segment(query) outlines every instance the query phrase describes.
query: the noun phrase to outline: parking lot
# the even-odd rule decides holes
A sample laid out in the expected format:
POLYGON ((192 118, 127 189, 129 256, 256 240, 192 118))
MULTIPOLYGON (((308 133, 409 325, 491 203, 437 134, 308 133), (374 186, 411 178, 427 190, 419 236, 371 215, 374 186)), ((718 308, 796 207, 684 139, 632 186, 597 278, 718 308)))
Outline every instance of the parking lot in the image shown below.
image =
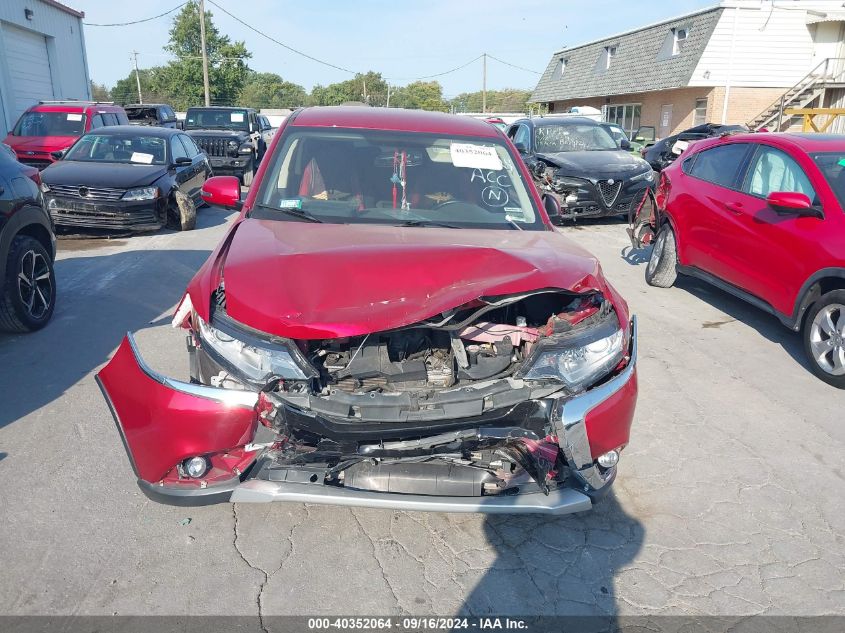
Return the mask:
POLYGON ((712 614, 845 614, 844 424, 841 392, 822 383, 805 368, 800 339, 772 318, 718 291, 688 279, 668 291, 647 287, 643 279, 644 252, 631 252, 622 224, 613 220, 560 229, 600 258, 603 268, 640 318, 640 397, 630 445, 624 452, 613 493, 591 512, 559 518, 430 514, 283 504, 175 508, 149 502, 137 488, 117 432, 94 379, 127 330, 137 331, 140 348, 154 369, 185 379, 188 369, 182 333, 170 328, 170 315, 187 282, 217 242, 234 214, 207 208, 200 211, 197 230, 110 240, 62 240, 56 269, 60 297, 49 327, 32 335, 0 336, 0 417, 0 612, 8 614, 132 615, 137 614, 245 615, 322 614, 712 614))

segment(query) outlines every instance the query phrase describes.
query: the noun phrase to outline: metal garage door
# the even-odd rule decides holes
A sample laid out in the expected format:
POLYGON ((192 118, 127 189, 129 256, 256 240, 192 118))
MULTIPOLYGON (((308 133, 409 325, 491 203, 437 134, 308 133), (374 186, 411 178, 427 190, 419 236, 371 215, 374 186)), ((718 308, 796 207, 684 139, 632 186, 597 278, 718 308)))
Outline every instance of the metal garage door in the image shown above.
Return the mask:
POLYGON ((15 121, 22 112, 41 99, 52 99, 54 96, 45 36, 5 23, 2 25, 6 63, 11 81, 12 105, 11 121, 15 121))

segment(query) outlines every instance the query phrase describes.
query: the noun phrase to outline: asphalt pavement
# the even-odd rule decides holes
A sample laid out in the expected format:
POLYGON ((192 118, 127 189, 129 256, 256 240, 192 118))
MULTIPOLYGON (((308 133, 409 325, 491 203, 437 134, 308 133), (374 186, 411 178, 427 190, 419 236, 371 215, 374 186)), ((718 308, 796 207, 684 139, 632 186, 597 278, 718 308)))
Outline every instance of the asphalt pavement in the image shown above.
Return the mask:
POLYGON ((36 334, 0 337, 0 613, 56 615, 228 614, 254 617, 287 614, 548 614, 655 615, 845 614, 845 491, 843 394, 815 379, 804 364, 800 340, 772 318, 714 289, 689 279, 668 290, 647 287, 642 277, 646 252, 631 252, 622 224, 608 220, 561 230, 599 256, 606 274, 628 300, 640 323, 640 397, 630 445, 623 454, 613 493, 591 512, 558 518, 431 514, 284 504, 175 508, 149 502, 141 493, 93 376, 115 350, 124 331, 135 330, 142 354, 154 368, 184 380, 188 372, 183 333, 170 329, 169 318, 189 279, 214 247, 234 214, 203 208, 195 231, 105 240, 61 241, 56 269, 59 296, 55 316, 47 328, 36 334))

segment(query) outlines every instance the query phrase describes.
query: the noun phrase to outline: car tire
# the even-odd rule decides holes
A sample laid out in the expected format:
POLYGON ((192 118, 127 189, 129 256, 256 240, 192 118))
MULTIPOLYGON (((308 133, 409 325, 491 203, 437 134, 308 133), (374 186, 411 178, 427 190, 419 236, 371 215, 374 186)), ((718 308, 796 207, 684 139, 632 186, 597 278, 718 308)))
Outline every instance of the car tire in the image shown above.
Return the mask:
POLYGON ((845 389, 845 290, 834 290, 825 294, 809 309, 802 332, 804 347, 812 372, 823 381, 840 389, 845 389))
POLYGON ((10 332, 27 332, 41 329, 49 322, 55 306, 56 296, 55 278, 52 258, 42 244, 31 236, 18 236, 13 239, 8 258, 5 277, 0 298, 0 329, 10 332))
POLYGON ((187 195, 180 191, 176 191, 173 195, 168 213, 168 227, 182 231, 187 231, 195 228, 197 212, 196 205, 192 199, 187 195))
POLYGON ((674 232, 669 224, 665 222, 658 233, 645 271, 645 279, 648 284, 655 287, 668 288, 672 286, 677 278, 677 267, 678 263, 676 242, 674 232))

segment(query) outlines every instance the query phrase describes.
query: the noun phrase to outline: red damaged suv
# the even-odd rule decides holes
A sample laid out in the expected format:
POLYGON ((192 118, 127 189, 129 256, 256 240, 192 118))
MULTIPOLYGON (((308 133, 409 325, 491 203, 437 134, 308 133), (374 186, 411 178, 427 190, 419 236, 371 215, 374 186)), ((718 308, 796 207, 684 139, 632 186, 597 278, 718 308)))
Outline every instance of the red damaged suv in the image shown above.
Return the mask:
POLYGON ((540 198, 515 148, 498 130, 481 121, 437 113, 367 108, 312 108, 296 111, 279 130, 243 205, 236 177, 214 177, 204 184, 203 198, 209 203, 240 209, 240 215, 190 284, 172 322, 187 331, 190 381, 160 375, 145 365, 130 334, 98 377, 142 490, 154 500, 176 504, 287 501, 449 512, 564 513, 586 510, 611 487, 621 452, 628 442, 637 395, 636 322, 623 299, 605 279, 596 259, 552 229, 547 212, 560 212, 554 198, 540 198))
POLYGON ((655 240, 645 275, 650 286, 670 287, 679 273, 694 275, 776 316, 786 326, 801 333, 812 373, 837 388, 845 388, 845 180, 845 136, 817 134, 743 134, 697 141, 664 171, 656 195, 656 213, 651 205, 644 205, 629 232, 635 246, 655 240))

